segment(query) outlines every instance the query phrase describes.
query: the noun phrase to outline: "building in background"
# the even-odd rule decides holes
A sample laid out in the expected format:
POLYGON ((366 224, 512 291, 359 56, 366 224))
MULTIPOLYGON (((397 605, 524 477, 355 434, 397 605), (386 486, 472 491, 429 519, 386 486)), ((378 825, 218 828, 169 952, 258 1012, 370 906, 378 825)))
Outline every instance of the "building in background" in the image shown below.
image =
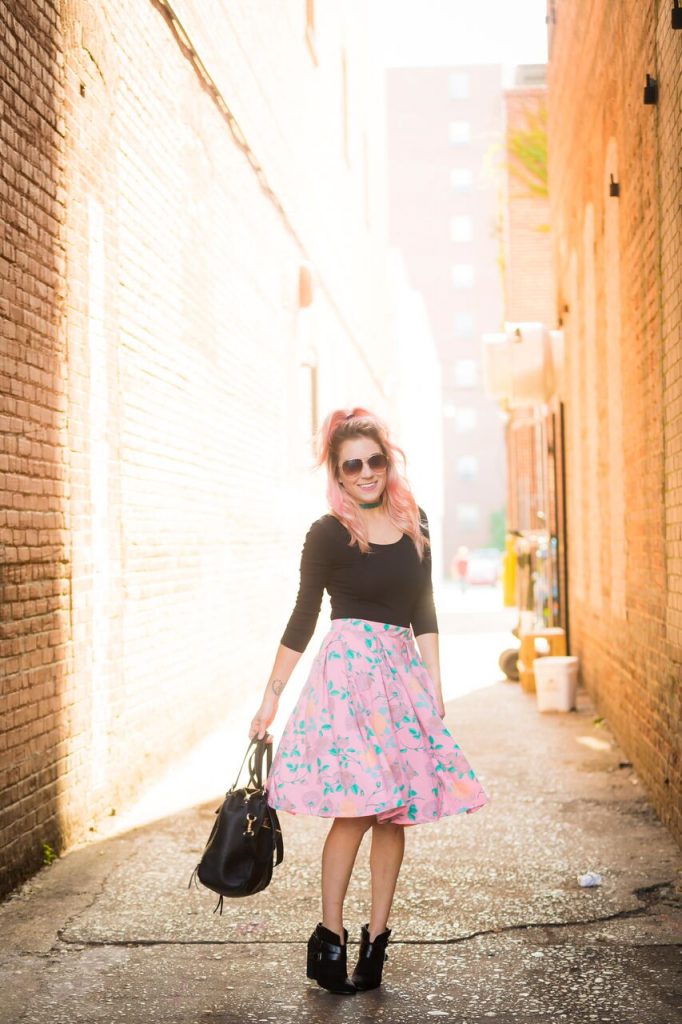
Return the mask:
MULTIPOLYGON (((505 486, 503 427, 499 411, 483 391, 479 337, 482 330, 499 330, 503 317, 499 227, 500 203, 498 170, 503 126, 501 67, 483 65, 446 68, 388 69, 387 78, 389 197, 389 235, 391 244, 401 251, 411 284, 422 294, 441 365, 441 401, 443 464, 443 571, 449 574, 457 547, 464 544, 470 548, 504 543, 505 486)), ((417 373, 411 386, 416 390, 421 384, 417 373)))
POLYGON ((545 65, 520 65, 515 69, 513 85, 504 91, 505 173, 503 180, 506 199, 503 208, 504 219, 505 321, 534 321, 553 326, 556 318, 553 284, 550 210, 547 177, 547 97, 545 65))
POLYGON ((525 621, 537 628, 560 627, 568 632, 566 542, 562 387, 559 346, 551 347, 548 334, 556 325, 548 178, 546 69, 544 65, 521 65, 514 70, 513 85, 504 92, 505 120, 504 201, 503 210, 505 321, 509 331, 520 331, 498 355, 510 360, 511 371, 501 403, 507 414, 505 433, 507 456, 507 527, 518 565, 515 600, 525 621), (538 370, 532 401, 518 401, 519 375, 527 375, 535 361, 538 370), (542 332, 525 326, 531 324, 542 325, 542 332))
POLYGON ((383 78, 368 61, 367 12, 363 2, 228 5, 188 2, 173 14, 169 4, 81 0, 0 3, 0 30, 6 46, 2 198, 5 221, 2 258, 2 459, 3 768, 0 826, 0 896, 43 862, 43 842, 58 853, 135 796, 219 721, 230 721, 241 744, 295 598, 301 545, 308 524, 325 510, 324 480, 310 475, 310 433, 331 404, 364 404, 386 413, 385 203, 383 78))

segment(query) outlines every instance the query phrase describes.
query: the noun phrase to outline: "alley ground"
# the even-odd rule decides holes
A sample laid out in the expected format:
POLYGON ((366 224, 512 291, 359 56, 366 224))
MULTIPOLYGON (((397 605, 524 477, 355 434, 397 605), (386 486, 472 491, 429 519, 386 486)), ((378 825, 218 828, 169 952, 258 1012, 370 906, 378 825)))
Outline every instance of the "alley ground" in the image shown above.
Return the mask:
MULTIPOLYGON (((484 810, 411 830, 391 923, 394 928, 383 989, 347 998, 332 996, 305 979, 305 941, 319 918, 318 865, 327 822, 282 815, 286 853, 270 888, 254 898, 226 902, 224 915, 213 914, 214 894, 186 886, 210 828, 217 797, 205 781, 216 777, 195 758, 191 765, 204 794, 201 802, 136 827, 133 815, 51 864, 0 907, 0 1020, 5 1024, 101 1022, 278 1022, 406 1022, 439 1019, 466 1024, 592 1024, 678 1024, 682 1017, 682 855, 650 806, 634 771, 583 693, 576 713, 540 715, 532 698, 501 678, 496 666, 499 649, 512 643, 513 612, 499 610, 499 595, 486 589, 461 594, 451 585, 441 589, 439 604, 448 724, 493 800, 484 810), (576 876, 593 868, 604 876, 599 888, 581 889, 576 876)), ((368 845, 365 840, 348 897, 346 923, 354 940, 367 917, 368 845)), ((173 796, 190 792, 188 759, 138 808, 171 808, 173 796)))

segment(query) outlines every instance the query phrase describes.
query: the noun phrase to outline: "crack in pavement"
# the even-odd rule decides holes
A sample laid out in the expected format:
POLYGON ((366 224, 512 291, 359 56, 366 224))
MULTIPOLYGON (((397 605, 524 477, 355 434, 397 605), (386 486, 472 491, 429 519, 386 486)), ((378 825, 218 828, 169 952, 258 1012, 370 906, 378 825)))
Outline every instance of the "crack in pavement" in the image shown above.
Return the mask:
MULTIPOLYGON (((473 932, 463 936, 443 939, 396 939, 391 945, 403 945, 436 946, 453 945, 477 938, 542 928, 568 928, 583 927, 604 922, 637 917, 647 914, 649 907, 645 907, 632 910, 624 910, 611 914, 588 919, 557 922, 532 922, 473 932)), ((307 939, 293 940, 251 939, 209 939, 165 940, 161 939, 115 940, 82 940, 59 937, 63 945, 83 948, 112 946, 131 947, 210 945, 303 945, 307 939)), ((656 946, 674 948, 682 946, 682 942, 656 943, 656 946)), ((359 944, 351 940, 348 945, 359 944)), ((56 945, 53 950, 58 951, 56 945)))
POLYGON ((93 908, 98 899, 104 895, 111 876, 135 857, 137 852, 134 847, 127 856, 123 856, 116 864, 111 866, 102 876, 95 892, 90 900, 67 917, 63 924, 56 931, 56 940, 66 943, 70 941, 64 937, 65 931, 82 915, 93 908))
MULTIPOLYGON (((666 902, 663 898, 667 892, 673 892, 673 879, 632 890, 632 894, 644 905, 640 907, 585 919, 528 922, 477 931, 451 938, 431 939, 395 939, 391 945, 443 946, 460 944, 477 938, 540 929, 581 928, 596 924, 645 916, 659 902, 666 902)), ((70 938, 64 933, 80 915, 92 908, 104 890, 107 879, 106 875, 101 881, 98 891, 88 903, 69 917, 62 927, 57 930, 55 943, 45 952, 21 952, 20 956, 48 956, 64 947, 80 948, 109 947, 197 946, 208 945, 303 945, 307 939, 277 940, 262 938, 201 939, 88 939, 70 938)), ((682 941, 669 943, 656 943, 657 946, 675 948, 682 945, 682 941)), ((358 945, 352 939, 348 945, 358 945)))

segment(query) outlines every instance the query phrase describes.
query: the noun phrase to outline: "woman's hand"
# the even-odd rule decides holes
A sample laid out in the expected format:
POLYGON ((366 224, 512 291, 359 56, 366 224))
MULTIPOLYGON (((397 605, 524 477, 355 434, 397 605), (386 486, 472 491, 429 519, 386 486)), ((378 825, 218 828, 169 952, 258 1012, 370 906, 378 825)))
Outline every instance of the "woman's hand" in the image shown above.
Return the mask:
MULTIPOLYGON (((260 707, 252 720, 249 731, 249 738, 252 739, 256 737, 262 739, 275 717, 279 706, 279 698, 272 693, 268 693, 263 699, 260 707)), ((268 736, 268 742, 272 742, 273 736, 268 736)))
MULTIPOLYGON (((279 644, 272 671, 265 690, 261 704, 251 723, 249 730, 249 739, 262 739, 274 719, 278 709, 280 696, 283 691, 292 672, 301 657, 302 652, 295 651, 279 644)), ((272 743, 272 737, 269 736, 267 742, 272 743)))

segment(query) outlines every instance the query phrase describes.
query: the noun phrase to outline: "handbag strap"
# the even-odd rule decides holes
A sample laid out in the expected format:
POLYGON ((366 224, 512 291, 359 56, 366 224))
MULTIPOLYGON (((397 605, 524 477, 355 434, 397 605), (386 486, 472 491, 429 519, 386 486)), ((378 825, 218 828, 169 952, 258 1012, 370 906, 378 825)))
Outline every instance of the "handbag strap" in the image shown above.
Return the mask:
POLYGON ((282 834, 277 813, 274 808, 268 806, 267 810, 273 837, 273 851, 276 855, 275 866, 278 866, 282 862, 284 855, 282 834))
POLYGON ((251 756, 249 763, 249 787, 262 789, 272 766, 272 743, 267 742, 268 734, 266 733, 262 740, 255 740, 255 748, 251 756), (266 760, 266 768, 265 777, 263 774, 263 758, 265 754, 266 760))
POLYGON ((238 784, 244 765, 249 757, 249 788, 262 788, 265 780, 270 772, 272 764, 272 743, 267 741, 269 735, 267 731, 262 739, 255 737, 250 741, 240 767, 232 789, 237 789, 238 784), (266 774, 264 780, 262 770, 262 765, 264 753, 266 757, 266 774))

